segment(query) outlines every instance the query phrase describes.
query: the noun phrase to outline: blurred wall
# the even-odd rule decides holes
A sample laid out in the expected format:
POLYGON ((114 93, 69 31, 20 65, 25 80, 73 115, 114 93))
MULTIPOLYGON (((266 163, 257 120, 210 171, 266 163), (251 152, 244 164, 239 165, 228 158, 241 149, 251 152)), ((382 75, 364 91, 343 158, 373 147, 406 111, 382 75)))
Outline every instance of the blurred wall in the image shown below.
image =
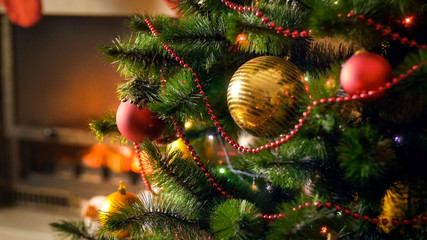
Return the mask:
MULTIPOLYGON (((88 16, 125 16, 136 13, 163 14, 172 16, 173 12, 168 7, 164 0, 41 0, 43 12, 43 15, 65 15, 69 16, 73 15, 88 16)), ((0 12, 4 12, 3 6, 0 6, 0 12)))
MULTIPOLYGON (((55 127, 72 129, 81 129, 88 132, 88 122, 93 119, 99 119, 106 110, 117 108, 118 102, 115 92, 116 86, 124 79, 116 71, 115 67, 105 61, 103 56, 97 52, 97 48, 102 45, 107 45, 118 36, 125 36, 129 33, 125 25, 129 15, 136 13, 165 14, 171 16, 172 12, 162 0, 42 0, 43 16, 42 20, 34 26, 29 28, 22 28, 15 26, 11 26, 11 35, 6 36, 1 30, 1 42, 8 38, 11 42, 12 48, 4 49, 4 44, 1 53, 3 57, 0 67, 2 73, 12 71, 12 79, 8 80, 12 87, 12 99, 5 101, 4 82, 4 75, 2 74, 2 89, 0 93, 0 205, 10 204, 14 193, 14 186, 21 183, 22 172, 27 169, 33 160, 33 154, 27 150, 32 148, 32 142, 36 149, 40 141, 49 143, 55 141, 62 145, 61 139, 44 139, 41 129, 55 127), (12 114, 13 124, 19 130, 25 126, 36 129, 35 136, 40 134, 41 138, 28 136, 35 132, 20 132, 6 136, 5 132, 10 132, 4 119, 9 119, 12 114), (8 70, 8 59, 12 59, 13 68, 8 70), (3 56, 5 52, 11 53, 11 58, 3 56)), ((0 29, 4 30, 4 25, 0 25, 0 29)), ((44 151, 48 156, 51 151, 44 151)))

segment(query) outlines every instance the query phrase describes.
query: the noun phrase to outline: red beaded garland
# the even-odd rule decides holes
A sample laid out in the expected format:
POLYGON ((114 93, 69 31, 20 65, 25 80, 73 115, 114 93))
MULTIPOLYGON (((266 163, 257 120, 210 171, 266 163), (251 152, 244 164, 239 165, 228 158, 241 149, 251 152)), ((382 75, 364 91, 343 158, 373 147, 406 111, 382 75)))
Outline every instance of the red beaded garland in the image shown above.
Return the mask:
MULTIPOLYGON (((256 17, 261 18, 262 22, 267 25, 270 29, 275 29, 278 34, 282 33, 283 31, 283 27, 281 26, 276 27, 276 23, 274 22, 270 22, 269 16, 265 16, 263 12, 259 10, 255 9, 250 6, 241 6, 237 4, 235 4, 229 1, 220 1, 226 6, 235 11, 243 13, 244 12, 254 12, 256 17)), ((308 37, 309 33, 311 33, 311 30, 304 30, 300 33, 297 32, 299 31, 294 31, 291 35, 291 31, 287 28, 284 35, 287 37, 292 36, 293 38, 302 37, 308 37)))
POLYGON ((145 172, 143 166, 143 164, 141 156, 141 152, 139 148, 139 145, 135 142, 133 143, 136 156, 138 160, 138 162, 140 169, 140 174, 143 181, 148 191, 152 192, 153 193, 152 189, 149 182, 148 181, 145 176, 145 172))
MULTIPOLYGON (((226 198, 231 198, 231 195, 226 192, 225 190, 218 186, 218 184, 212 176, 208 169, 205 167, 203 167, 203 163, 201 162, 200 161, 200 157, 198 157, 196 151, 193 150, 193 146, 189 145, 189 141, 185 139, 184 143, 187 145, 187 149, 192 152, 190 152, 190 153, 197 165, 204 174, 208 181, 208 182, 212 184, 214 188, 221 193, 221 195, 228 197, 226 198)), ((174 127, 178 130, 181 129, 179 124, 180 123, 176 122, 176 118, 172 116, 171 119, 174 123, 173 122, 174 127)), ((179 134, 181 138, 185 137, 185 135, 177 133, 179 134)), ((141 176, 143 176, 142 174, 141 172, 141 176)))
MULTIPOLYGON (((401 220, 401 222, 399 220, 395 219, 390 220, 385 218, 381 219, 375 218, 377 217, 371 218, 369 216, 365 215, 361 217, 360 213, 356 212, 352 214, 354 219, 359 219, 365 222, 371 222, 372 224, 376 224, 380 223, 386 226, 389 222, 390 223, 395 226, 397 226, 401 223, 405 225, 408 225, 410 222, 406 219, 401 220)), ((266 221, 271 221, 286 217, 287 216, 283 213, 277 214, 262 214, 262 213, 258 215, 259 217, 266 221)), ((307 203, 299 205, 296 207, 292 208, 292 211, 296 211, 298 210, 312 205, 309 201, 307 203)), ((350 216, 351 215, 351 211, 349 209, 345 209, 343 212, 346 216, 350 216)), ((334 207, 330 202, 326 202, 324 206, 331 209, 334 207)), ((319 208, 323 205, 319 202, 315 202, 314 201, 313 206, 319 208)), ((419 223, 418 218, 413 218, 412 221, 413 224, 417 224, 419 223)), ((335 205, 335 211, 339 212, 340 210, 341 212, 341 208, 339 205, 335 205)), ((422 216, 423 221, 427 223, 427 216, 422 216)))
POLYGON ((351 211, 348 209, 346 209, 343 211, 346 216, 347 216, 351 215, 351 211))
MULTIPOLYGON (((262 17, 262 21, 265 23, 268 23, 269 22, 269 18, 265 16, 266 17, 262 17)), ((273 26, 273 28, 274 28, 274 27, 273 26)))

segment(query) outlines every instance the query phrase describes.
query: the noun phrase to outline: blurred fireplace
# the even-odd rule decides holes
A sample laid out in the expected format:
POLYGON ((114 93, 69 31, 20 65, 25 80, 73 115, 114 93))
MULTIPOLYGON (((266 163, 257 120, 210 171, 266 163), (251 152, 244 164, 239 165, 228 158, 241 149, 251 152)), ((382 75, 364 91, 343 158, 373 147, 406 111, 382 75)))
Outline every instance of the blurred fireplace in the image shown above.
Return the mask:
MULTIPOLYGON (((10 187, 9 196, 16 202, 25 202, 49 206, 78 207, 80 200, 89 198, 96 195, 105 195, 115 191, 119 179, 123 179, 135 193, 141 189, 138 175, 126 169, 118 169, 116 164, 112 171, 105 163, 95 167, 84 163, 83 159, 97 143, 94 135, 89 133, 88 124, 90 120, 102 118, 103 113, 109 109, 116 109, 119 103, 115 94, 117 84, 123 79, 96 49, 103 44, 108 44, 119 35, 125 35, 127 30, 125 24, 126 17, 97 17, 45 16, 35 27, 24 29, 11 25, 3 15, 1 28, 2 44, 2 95, 3 129, 7 142, 0 166, 5 174, 0 179, 0 188, 10 187)), ((123 161, 123 157, 117 156, 118 161, 123 161)))

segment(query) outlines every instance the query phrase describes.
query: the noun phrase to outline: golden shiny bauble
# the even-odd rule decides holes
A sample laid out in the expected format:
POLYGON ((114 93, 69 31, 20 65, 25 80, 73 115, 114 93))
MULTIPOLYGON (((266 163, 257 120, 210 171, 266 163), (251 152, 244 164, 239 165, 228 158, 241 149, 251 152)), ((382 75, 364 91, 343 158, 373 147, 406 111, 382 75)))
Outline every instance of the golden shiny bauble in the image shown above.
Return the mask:
MULTIPOLYGON (((106 199, 102 205, 99 215, 101 225, 104 226, 108 218, 109 214, 114 213, 119 213, 121 212, 117 209, 121 206, 132 204, 136 202, 140 202, 139 198, 134 194, 126 191, 126 188, 121 181, 117 192, 110 194, 106 199)), ((122 230, 124 231, 109 232, 109 234, 113 235, 118 238, 127 238, 130 234, 128 230, 122 230)))
POLYGON ((269 56, 263 56, 252 59, 241 66, 234 74, 229 84, 227 92, 227 100, 230 113, 237 125, 250 134, 260 137, 275 137, 283 133, 291 128, 298 123, 298 116, 300 108, 301 100, 305 98, 307 94, 302 79, 302 74, 298 68, 291 62, 279 57, 269 56))

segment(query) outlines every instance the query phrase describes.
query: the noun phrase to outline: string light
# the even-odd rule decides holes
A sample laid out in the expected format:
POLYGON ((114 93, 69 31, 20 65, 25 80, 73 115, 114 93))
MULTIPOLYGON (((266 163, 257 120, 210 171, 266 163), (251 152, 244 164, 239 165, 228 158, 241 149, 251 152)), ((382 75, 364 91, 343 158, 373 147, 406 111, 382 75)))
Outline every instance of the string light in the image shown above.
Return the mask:
POLYGON ((246 41, 246 35, 244 34, 238 34, 237 37, 237 42, 240 43, 244 43, 242 42, 246 41))
POLYGON ((396 136, 395 135, 394 140, 396 144, 396 145, 401 146, 403 145, 403 137, 401 136, 396 136))
POLYGON ((223 174, 225 173, 225 169, 224 168, 220 168, 219 171, 222 175, 223 174))
POLYGON ((258 188, 255 181, 255 178, 253 178, 252 190, 256 191, 257 189, 258 191, 258 188))
POLYGON ((336 83, 334 79, 330 78, 326 81, 326 87, 329 88, 334 88, 336 85, 336 83))
POLYGON ((192 123, 188 121, 186 123, 185 121, 184 127, 187 129, 191 127, 192 125, 192 123))
POLYGON ((411 17, 407 17, 402 21, 403 25, 408 25, 412 24, 413 18, 414 18, 412 15, 411 17))
POLYGON ((213 135, 209 135, 208 138, 209 140, 213 140, 214 138, 214 136, 213 135))
POLYGON ((321 229, 320 233, 325 234, 326 234, 328 230, 327 227, 328 226, 322 226, 321 229))

